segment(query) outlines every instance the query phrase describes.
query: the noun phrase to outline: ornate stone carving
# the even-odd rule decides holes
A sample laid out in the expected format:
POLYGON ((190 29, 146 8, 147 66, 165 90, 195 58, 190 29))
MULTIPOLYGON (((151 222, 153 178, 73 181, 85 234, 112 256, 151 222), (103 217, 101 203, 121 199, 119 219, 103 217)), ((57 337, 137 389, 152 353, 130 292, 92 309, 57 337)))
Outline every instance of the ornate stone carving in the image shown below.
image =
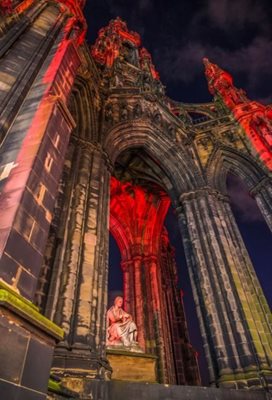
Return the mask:
POLYGON ((243 90, 238 89, 234 86, 232 78, 230 74, 220 68, 215 64, 210 63, 208 59, 204 59, 205 71, 208 82, 209 89, 211 93, 221 99, 221 100, 231 112, 235 119, 241 126, 243 128, 243 132, 249 140, 251 147, 252 154, 258 153, 260 158, 267 168, 272 170, 272 139, 271 135, 272 127, 272 120, 269 106, 267 107, 259 103, 250 101, 243 90))
POLYGON ((121 102, 119 106, 119 117, 120 121, 125 121, 129 118, 129 114, 128 105, 126 102, 121 102))
POLYGON ((142 115, 142 108, 140 104, 138 103, 134 106, 133 111, 133 118, 135 118, 136 119, 141 117, 142 115))
POLYGON ((105 121, 107 125, 108 125, 112 124, 113 120, 113 105, 111 104, 107 104, 105 108, 105 121))

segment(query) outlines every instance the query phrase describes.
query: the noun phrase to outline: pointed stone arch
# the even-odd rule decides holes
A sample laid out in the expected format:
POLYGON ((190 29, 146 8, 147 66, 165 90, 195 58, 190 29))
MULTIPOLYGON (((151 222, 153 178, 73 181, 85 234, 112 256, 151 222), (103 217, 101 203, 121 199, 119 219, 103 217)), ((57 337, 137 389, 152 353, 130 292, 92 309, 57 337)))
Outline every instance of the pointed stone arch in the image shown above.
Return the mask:
POLYGON ((207 168, 207 179, 209 185, 223 193, 227 193, 226 181, 228 173, 231 172, 245 182, 251 195, 254 197, 261 212, 271 231, 272 231, 272 183, 271 174, 267 172, 265 168, 261 166, 256 159, 239 151, 225 147, 220 147, 214 151, 209 161, 207 168))
POLYGON ((204 182, 197 164, 192 161, 191 155, 186 154, 185 149, 181 147, 175 142, 171 142, 168 137, 163 135, 155 129, 149 121, 140 120, 142 121, 131 121, 117 125, 107 133, 103 145, 104 149, 108 155, 112 165, 120 154, 126 150, 134 148, 143 148, 152 159, 160 163, 160 167, 162 171, 162 178, 164 182, 166 190, 170 193, 175 193, 175 197, 196 187, 203 186, 204 182))
POLYGON ((90 81, 90 79, 87 79, 82 76, 77 76, 73 87, 70 102, 70 108, 76 122, 76 126, 74 130, 74 135, 82 140, 86 140, 92 142, 98 142, 98 121, 97 104, 99 101, 98 96, 93 85, 90 81))
POLYGON ((131 258, 130 250, 130 246, 129 245, 132 241, 129 230, 125 230, 121 227, 119 222, 115 215, 111 212, 110 219, 110 232, 114 238, 117 244, 120 251, 122 257, 127 259, 131 258))
POLYGON ((221 146, 214 151, 208 163, 207 170, 207 179, 210 186, 221 191, 221 192, 226 193, 226 182, 227 174, 231 172, 240 177, 247 185, 250 191, 254 189, 261 181, 268 178, 268 174, 255 159, 235 149, 221 146))

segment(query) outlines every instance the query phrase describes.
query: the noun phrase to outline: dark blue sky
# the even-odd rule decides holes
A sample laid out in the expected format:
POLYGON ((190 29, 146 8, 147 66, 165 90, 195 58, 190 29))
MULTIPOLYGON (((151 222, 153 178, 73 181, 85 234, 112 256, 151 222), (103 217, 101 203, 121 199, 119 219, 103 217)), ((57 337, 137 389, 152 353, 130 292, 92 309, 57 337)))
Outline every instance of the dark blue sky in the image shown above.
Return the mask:
POLYGON ((127 21, 129 29, 137 31, 141 35, 143 44, 152 54, 154 63, 161 76, 162 83, 166 86, 168 95, 174 99, 185 102, 201 102, 210 101, 211 97, 208 92, 203 71, 202 58, 205 56, 233 74, 237 85, 243 87, 248 93, 249 97, 264 101, 266 103, 272 102, 272 86, 271 82, 272 60, 272 8, 270 0, 192 0, 188 1, 160 0, 87 0, 85 12, 89 27, 87 39, 90 43, 94 43, 98 30, 107 24, 109 20, 118 16, 127 21))
MULTIPOLYGON (((99 29, 108 24, 109 20, 119 16, 127 22, 130 29, 140 33, 143 45, 151 52, 154 62, 169 97, 182 102, 206 102, 212 99, 208 91, 201 58, 206 57, 228 71, 233 75, 236 86, 245 89, 249 97, 267 104, 272 102, 272 0, 193 0, 189 1, 157 0, 139 0, 134 2, 127 0, 87 0, 85 12, 89 28, 87 39, 90 44, 94 43, 99 29)), ((254 201, 249 195, 242 182, 232 177, 229 190, 236 219, 260 280, 271 307, 272 303, 271 278, 271 235, 258 210, 254 201)), ((181 285, 185 292, 185 304, 192 343, 199 350, 201 369, 206 383, 205 365, 188 276, 176 220, 174 214, 169 212, 167 225, 172 243, 176 248, 177 261, 181 285)), ((110 256, 110 288, 116 290, 122 287, 118 250, 112 240, 110 256)))

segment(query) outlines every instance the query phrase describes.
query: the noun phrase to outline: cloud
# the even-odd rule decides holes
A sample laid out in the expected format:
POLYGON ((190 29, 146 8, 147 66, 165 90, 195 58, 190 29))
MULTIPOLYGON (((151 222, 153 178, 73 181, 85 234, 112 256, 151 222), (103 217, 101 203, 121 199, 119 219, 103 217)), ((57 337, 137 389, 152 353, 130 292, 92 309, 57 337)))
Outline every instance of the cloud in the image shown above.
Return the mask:
POLYGON ((153 1, 151 0, 141 0, 138 2, 138 6, 140 10, 148 10, 153 7, 153 1))
POLYGON ((252 0, 219 0, 208 0, 207 5, 203 14, 207 16, 210 20, 215 25, 222 30, 226 30, 229 32, 230 28, 239 29, 243 29, 247 24, 253 25, 257 24, 259 29, 264 30, 268 29, 268 20, 267 15, 263 6, 261 2, 252 0))
POLYGON ((231 199, 231 202, 234 208, 239 214, 242 220, 242 221, 250 223, 257 222, 263 222, 263 217, 258 207, 256 202, 249 194, 246 186, 240 179, 233 175, 230 175, 228 179, 228 193, 231 199))
POLYGON ((249 98, 270 103, 271 99, 268 82, 271 78, 272 62, 272 47, 271 0, 206 0, 188 3, 169 1, 169 7, 165 7, 166 1, 144 0, 138 0, 132 5, 125 0, 92 0, 92 6, 107 13, 109 19, 118 15, 128 22, 128 28, 137 31, 142 37, 143 45, 151 51, 155 65, 159 72, 162 80, 170 85, 179 84, 186 90, 198 79, 204 81, 202 58, 205 56, 234 75, 235 86, 247 89, 249 98))
POLYGON ((260 93, 261 98, 267 98, 270 103, 270 96, 266 80, 271 79, 272 53, 272 31, 269 16, 262 2, 251 0, 206 0, 202 8, 197 11, 189 23, 185 26, 182 37, 165 40, 162 45, 159 39, 155 53, 155 57, 159 62, 161 77, 167 77, 167 81, 178 82, 188 84, 198 77, 203 76, 202 58, 205 56, 233 74, 243 78, 243 84, 254 97, 256 93, 260 93))
POLYGON ((160 64, 160 70, 163 74, 167 75, 169 81, 179 81, 188 83, 194 80, 194 79, 201 71, 203 74, 202 58, 206 55, 206 50, 204 46, 197 42, 188 42, 187 44, 181 47, 174 45, 161 48, 155 50, 155 58, 163 58, 160 64))
MULTIPOLYGON (((265 83, 265 77, 268 80, 271 75, 272 57, 272 41, 264 37, 257 37, 247 45, 243 46, 236 50, 232 50, 197 41, 189 41, 180 48, 176 45, 165 47, 163 50, 159 49, 155 53, 158 58, 160 53, 163 53, 163 59, 160 65, 162 75, 167 75, 168 80, 175 82, 191 83, 197 76, 203 75, 204 68, 202 62, 203 57, 207 57, 213 62, 218 64, 219 66, 233 74, 244 74, 245 83, 248 90, 252 92, 257 92, 261 83, 265 83)), ((261 96, 268 99, 265 100, 270 102, 271 97, 267 94, 261 96)))
POLYGON ((132 4, 134 5, 130 7, 129 8, 127 2, 123 0, 107 0, 107 5, 108 9, 113 16, 115 18, 118 14, 120 17, 125 16, 129 17, 129 19, 133 18, 137 18, 137 22, 139 23, 139 21, 140 17, 151 11, 154 6, 154 0, 140 0, 132 4), (129 16, 128 13, 128 8, 130 11, 129 16))

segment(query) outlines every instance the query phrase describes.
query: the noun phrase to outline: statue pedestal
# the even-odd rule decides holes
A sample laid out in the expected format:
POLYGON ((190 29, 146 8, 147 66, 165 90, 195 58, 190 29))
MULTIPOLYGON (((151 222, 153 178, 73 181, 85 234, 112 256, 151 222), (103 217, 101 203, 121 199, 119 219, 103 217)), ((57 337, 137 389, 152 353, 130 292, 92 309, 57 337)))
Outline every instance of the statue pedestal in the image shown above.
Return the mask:
POLYGON ((117 380, 139 382, 144 382, 157 383, 156 368, 157 357, 152 355, 147 354, 138 352, 127 351, 118 349, 107 349, 107 358, 113 370, 112 377, 113 380, 117 380))

